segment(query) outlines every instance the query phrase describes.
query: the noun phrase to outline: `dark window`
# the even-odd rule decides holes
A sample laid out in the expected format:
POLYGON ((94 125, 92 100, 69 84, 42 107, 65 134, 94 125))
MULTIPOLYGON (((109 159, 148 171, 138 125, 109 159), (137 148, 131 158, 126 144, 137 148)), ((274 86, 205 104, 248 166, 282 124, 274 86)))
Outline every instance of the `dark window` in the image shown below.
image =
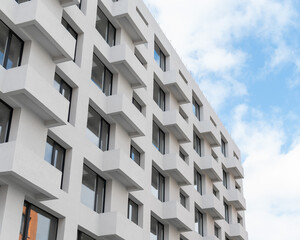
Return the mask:
POLYGON ((8 141, 10 128, 11 121, 13 109, 10 107, 0 99, 0 143, 3 143, 8 141))
POLYGON ((0 20, 0 65, 2 65, 5 69, 9 69, 15 67, 20 66, 21 62, 23 48, 24 42, 12 31, 0 20))
POLYGON ((164 202, 165 198, 165 180, 164 176, 157 171, 153 166, 152 169, 152 191, 153 195, 159 199, 160 201, 164 202))
POLYGON ((95 240, 95 239, 91 237, 80 231, 78 231, 78 235, 77 240, 95 240))
POLYGON ((153 240, 164 240, 164 225, 161 223, 156 219, 152 216, 151 216, 150 239, 153 240))
POLYGON ((80 4, 76 4, 79 9, 81 9, 82 1, 83 0, 80 0, 79 3, 80 4))
POLYGON ((242 225, 242 218, 238 216, 237 217, 237 222, 242 225))
POLYGON ((226 172, 225 171, 224 169, 223 172, 223 184, 227 190, 228 187, 228 177, 226 172))
POLYGON ((160 87, 154 79, 154 83, 153 98, 154 100, 160 108, 164 111, 165 111, 165 93, 160 87))
POLYGON ((135 161, 139 166, 140 164, 140 152, 138 151, 131 145, 130 151, 130 155, 131 159, 135 161))
POLYGON ((31 0, 16 0, 16 2, 20 4, 21 3, 22 3, 30 1, 31 0))
POLYGON ((199 121, 200 121, 200 106, 197 101, 193 98, 192 100, 193 106, 193 112, 195 116, 196 116, 199 121))
POLYGON ((108 96, 112 94, 112 81, 113 75, 107 68, 99 59, 94 53, 93 58, 93 62, 91 79, 102 91, 106 96, 108 96))
POLYGON ((158 43, 155 43, 154 52, 154 58, 155 60, 163 71, 166 71, 166 57, 157 44, 158 43))
POLYGON ((198 153, 199 156, 201 156, 201 140, 195 132, 193 134, 193 146, 194 150, 198 153))
POLYGON ((138 224, 138 204, 137 204, 130 199, 128 201, 128 219, 137 224, 138 224))
POLYGON ((74 62, 76 57, 77 43, 78 35, 77 33, 71 26, 63 17, 62 19, 62 24, 72 36, 76 41, 75 47, 74 58, 74 62))
POLYGON ((226 143, 222 138, 221 140, 221 150, 222 154, 226 157, 227 153, 226 155, 226 143))
POLYGON ((154 146, 163 154, 165 154, 165 135, 163 131, 159 128, 157 124, 153 122, 153 136, 152 141, 154 146))
POLYGON ((214 233, 217 238, 219 238, 219 227, 216 225, 214 225, 214 233))
POLYGON ((87 134, 89 139, 103 151, 107 151, 109 148, 109 142, 110 126, 90 105, 89 108, 87 126, 87 134))
POLYGON ((81 198, 81 202, 88 207, 92 209, 98 213, 103 213, 104 211, 105 197, 105 193, 106 181, 85 165, 84 164, 83 171, 82 179, 81 198))
POLYGON ((114 46, 115 44, 115 40, 116 30, 115 28, 104 14, 100 8, 98 7, 97 11, 96 28, 101 35, 104 39, 109 45, 110 46, 114 46))
POLYGON ((195 208, 195 231, 199 233, 202 237, 204 232, 203 229, 203 215, 199 210, 195 208))
POLYGON ((224 206, 225 216, 225 220, 228 224, 229 222, 229 209, 228 205, 224 202, 224 206))
POLYGON ((179 155, 181 159, 182 158, 185 162, 186 158, 185 154, 181 151, 179 151, 179 155))
POLYGON ((62 147, 52 139, 49 137, 47 137, 47 140, 45 152, 45 160, 55 167, 59 170, 63 172, 65 155, 65 149, 62 147))
POLYGON ((200 173, 195 169, 194 170, 194 187, 202 196, 202 177, 200 173))
POLYGON ((180 202, 182 205, 182 206, 186 207, 186 199, 185 195, 180 192, 180 202))
POLYGON ((216 196, 217 198, 218 191, 214 188, 213 187, 213 192, 214 196, 216 196))
POLYGON ((133 97, 132 100, 133 105, 141 112, 142 112, 142 107, 137 100, 133 97))
POLYGON ((56 238, 57 231, 58 219, 46 212, 27 202, 25 202, 23 208, 22 218, 19 239, 22 240, 36 239, 51 240, 55 240, 56 238))
POLYGON ((68 122, 69 120, 71 106, 72 90, 72 89, 58 74, 55 74, 54 81, 54 86, 69 102, 69 107, 68 122))

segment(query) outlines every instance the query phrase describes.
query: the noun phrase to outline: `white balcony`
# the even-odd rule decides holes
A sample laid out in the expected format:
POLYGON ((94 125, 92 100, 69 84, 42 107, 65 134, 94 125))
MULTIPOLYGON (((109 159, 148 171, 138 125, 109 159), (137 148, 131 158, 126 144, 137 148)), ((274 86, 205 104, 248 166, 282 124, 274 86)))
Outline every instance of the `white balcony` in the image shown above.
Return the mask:
POLYGON ((62 7, 66 7, 74 5, 79 4, 79 0, 59 0, 60 3, 62 7))
POLYGON ((201 157, 194 151, 193 153, 195 161, 198 166, 203 172, 204 173, 214 182, 222 181, 222 169, 220 164, 211 156, 207 156, 201 157))
POLYGON ((146 118, 142 114, 132 103, 125 95, 114 95, 106 97, 106 114, 110 116, 112 119, 123 127, 131 137, 143 136, 145 135, 146 123, 146 118))
POLYGON ((212 122, 211 120, 205 120, 201 121, 197 121, 196 124, 195 124, 199 132, 207 141, 212 147, 220 146, 221 137, 220 133, 212 122))
POLYGON ((230 231, 230 235, 229 233, 231 239, 236 240, 244 240, 248 239, 248 234, 244 227, 240 224, 238 223, 234 223, 236 224, 229 224, 230 231))
POLYGON ((202 204, 201 206, 204 212, 208 213, 210 215, 215 219, 217 220, 220 219, 224 219, 224 210, 223 203, 215 196, 211 193, 212 194, 206 194, 202 196, 202 204))
POLYGON ((240 161, 234 157, 228 157, 223 160, 223 163, 225 167, 234 177, 238 179, 240 178, 244 178, 244 171, 242 165, 240 161))
POLYGON ((246 210, 246 201, 241 192, 237 189, 232 189, 228 191, 227 197, 227 201, 232 205, 238 210, 246 210))

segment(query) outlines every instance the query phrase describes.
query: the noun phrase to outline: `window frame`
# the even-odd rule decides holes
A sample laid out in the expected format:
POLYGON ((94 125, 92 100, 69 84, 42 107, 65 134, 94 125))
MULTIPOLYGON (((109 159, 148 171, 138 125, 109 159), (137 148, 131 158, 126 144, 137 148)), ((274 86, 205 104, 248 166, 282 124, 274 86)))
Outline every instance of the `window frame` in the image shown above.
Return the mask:
POLYGON ((221 139, 221 151, 224 157, 227 157, 226 144, 227 144, 225 140, 222 138, 221 139))
POLYGON ((180 202, 182 206, 186 208, 187 206, 187 198, 180 190, 180 202))
POLYGON ((140 103, 134 98, 136 97, 132 97, 132 102, 135 107, 142 113, 142 107, 140 103))
POLYGON ((195 231, 202 236, 204 236, 204 215, 200 210, 195 207, 195 231), (196 227, 196 223, 197 225, 197 230, 196 227))
POLYGON ((198 170, 194 168, 194 186, 195 190, 197 190, 198 194, 199 192, 201 196, 203 193, 203 183, 202 176, 198 171, 198 170))
POLYGON ((81 240, 81 236, 84 235, 90 239, 88 240, 96 240, 85 233, 79 230, 77 232, 77 240, 81 240))
POLYGON ((228 176, 227 172, 223 169, 223 185, 227 190, 228 188, 228 176))
POLYGON ((200 122, 201 120, 201 106, 195 98, 193 96, 192 100, 193 108, 193 112, 196 117, 200 122))
POLYGON ((166 56, 159 46, 156 42, 155 40, 154 45, 154 58, 157 63, 162 70, 163 71, 165 72, 166 70, 166 56), (156 61, 155 56, 155 51, 156 53, 159 57, 159 63, 156 61), (156 47, 159 51, 159 52, 156 51, 156 47))
POLYGON ((153 121, 152 132, 152 143, 155 147, 161 154, 165 154, 166 139, 165 134, 157 124, 153 121), (158 146, 155 145, 153 141, 154 141, 154 125, 158 130, 158 146))
POLYGON ((164 91, 157 82, 155 79, 153 82, 153 99, 162 111, 165 111, 166 109, 166 93, 164 91), (157 96, 155 96, 155 93, 157 89, 157 96))
MULTIPOLYGON (((129 198, 128 200, 128 204, 127 217, 128 219, 137 225, 138 225, 139 219, 139 205, 135 202, 129 198), (133 209, 133 207, 136 207, 137 212, 136 221, 134 221, 134 217, 131 217, 130 219, 130 205, 133 209)), ((133 215, 131 212, 131 216, 133 215)))
POLYGON ((200 157, 202 156, 202 139, 197 135, 195 131, 193 133, 193 148, 200 157))
POLYGON ((111 47, 115 46, 116 44, 116 30, 117 32, 116 28, 111 22, 105 14, 98 5, 97 7, 97 14, 95 26, 96 29, 103 38, 107 44, 111 47), (98 10, 101 11, 101 12, 106 19, 107 23, 107 25, 105 27, 105 37, 103 36, 102 35, 98 29, 97 28, 97 24, 98 10), (110 28, 111 26, 114 31, 113 42, 113 44, 111 45, 109 44, 110 28))
POLYGON ((151 214, 150 225, 150 234, 155 234, 151 232, 153 228, 152 223, 155 222, 155 226, 154 226, 156 231, 155 233, 157 237, 156 239, 159 240, 164 240, 164 234, 165 236, 164 229, 164 225, 154 217, 151 214), (161 235, 162 237, 162 238, 160 237, 161 235))
POLYGON ((6 107, 8 108, 9 112, 8 122, 6 131, 5 136, 5 138, 3 142, 0 142, 0 144, 3 143, 5 143, 9 141, 9 137, 11 128, 12 120, 13 112, 13 108, 11 107, 5 102, 1 99, 0 98, 0 103, 1 103, 6 107))
MULTIPOLYGON (((141 154, 131 143, 130 150, 130 158, 136 163, 140 166, 141 164, 141 154), (138 155, 138 161, 135 161, 137 160, 132 158, 132 153, 134 153, 134 150, 138 155)), ((135 157, 135 154, 134 155, 135 157)))
POLYGON ((165 202, 165 191, 166 187, 165 182, 165 177, 153 166, 152 165, 151 180, 151 188, 154 189, 152 188, 156 189, 152 191, 157 191, 157 196, 154 196, 159 200, 162 202, 165 202), (156 186, 157 184, 157 189, 153 186, 153 181, 155 180, 156 186), (153 175, 154 171, 156 174, 156 181, 154 178, 153 180, 154 173, 153 175))
POLYGON ((224 219, 229 225, 230 221, 229 210, 229 206, 225 201, 223 202, 224 206, 224 219))

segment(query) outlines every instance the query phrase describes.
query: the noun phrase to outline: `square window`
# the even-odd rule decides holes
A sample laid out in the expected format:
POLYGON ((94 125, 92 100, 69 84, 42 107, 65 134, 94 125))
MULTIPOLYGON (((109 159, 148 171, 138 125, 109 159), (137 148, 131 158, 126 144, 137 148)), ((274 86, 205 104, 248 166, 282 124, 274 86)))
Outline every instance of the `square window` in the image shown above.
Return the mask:
POLYGON ((140 152, 134 148, 131 144, 130 155, 131 159, 137 163, 139 166, 140 164, 140 152))

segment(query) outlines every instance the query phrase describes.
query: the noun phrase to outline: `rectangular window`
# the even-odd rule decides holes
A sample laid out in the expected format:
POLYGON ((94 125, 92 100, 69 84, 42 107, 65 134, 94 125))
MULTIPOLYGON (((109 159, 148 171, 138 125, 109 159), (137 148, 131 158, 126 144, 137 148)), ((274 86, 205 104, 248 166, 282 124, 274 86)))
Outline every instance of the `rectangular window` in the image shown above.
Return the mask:
POLYGON ((142 107, 137 100, 133 97, 132 100, 133 105, 141 112, 142 112, 142 107))
POLYGON ((63 172, 65 155, 65 149, 52 139, 53 138, 47 137, 47 141, 46 146, 44 159, 59 170, 63 172))
POLYGON ((109 140, 110 128, 110 124, 105 121, 90 105, 89 108, 88 114, 87 129, 87 135, 89 139, 103 151, 107 151, 109 148, 109 140))
POLYGON ((228 224, 229 222, 229 207, 224 201, 224 206, 225 216, 225 220, 228 224))
POLYGON ((66 29, 72 36, 76 41, 75 47, 74 58, 74 62, 76 57, 77 44, 78 34, 71 26, 63 17, 62 19, 62 24, 66 29))
POLYGON ((219 235, 220 228, 216 225, 214 225, 214 234, 218 239, 219 237, 220 233, 219 235))
POLYGON ((20 4, 21 3, 22 3, 30 1, 31 0, 16 0, 16 2, 20 4))
POLYGON ((153 124, 153 136, 152 141, 154 146, 163 154, 165 154, 165 134, 158 126, 154 121, 153 124))
POLYGON ((154 100, 160 108, 164 111, 165 111, 165 93, 160 87, 156 81, 154 79, 154 83, 153 98, 154 100))
POLYGON ((101 90, 106 96, 108 96, 112 94, 112 81, 113 75, 108 69, 100 60, 94 53, 93 58, 93 62, 91 79, 101 90))
POLYGON ((179 154, 180 158, 184 160, 185 162, 186 158, 185 154, 181 151, 179 151, 179 154))
POLYGON ((226 143, 222 138, 221 140, 221 150, 222 154, 226 157, 227 156, 226 149, 226 143))
POLYGON ((154 52, 154 58, 155 60, 163 71, 166 71, 166 57, 165 55, 161 50, 157 43, 155 43, 154 52))
POLYGON ((153 195, 161 201, 164 202, 165 200, 165 179, 163 175, 158 172, 153 166, 152 168, 152 191, 153 195))
POLYGON ((21 65, 21 61, 23 49, 24 42, 11 30, 0 20, 0 65, 1 65, 6 69, 8 69, 19 66, 21 65))
POLYGON ((82 0, 80 0, 79 3, 80 4, 76 4, 79 9, 81 9, 82 0))
POLYGON ((131 159, 139 165, 140 165, 140 152, 135 148, 131 145, 130 151, 130 155, 131 159))
POLYGON ((202 177, 200 173, 195 169, 194 170, 194 187, 202 196, 202 177))
POLYGON ((91 237, 80 231, 78 231, 78 233, 77 240, 95 240, 95 239, 91 237))
POLYGON ((193 97, 192 101, 193 105, 193 112, 195 116, 196 116, 199 121, 200 121, 200 104, 198 104, 198 103, 193 97))
POLYGON ((195 209, 195 231, 201 235, 201 236, 205 235, 202 233, 204 233, 203 228, 203 215, 196 207, 195 209))
POLYGON ((72 92, 72 88, 57 74, 55 72, 54 82, 54 86, 56 90, 66 98, 69 102, 69 106, 68 121, 69 121, 71 105, 72 92))
POLYGON ((157 220, 157 219, 152 216, 151 217, 150 236, 150 240, 164 240, 164 225, 157 220))
POLYGON ((58 219, 46 212, 27 202, 25 202, 23 208, 22 218, 19 239, 22 240, 36 239, 51 240, 56 240, 58 221, 58 219))
POLYGON ((106 181, 85 165, 84 164, 83 171, 82 179, 81 198, 81 202, 88 207, 92 209, 98 213, 103 213, 104 211, 105 197, 105 193, 106 181))
POLYGON ((9 135, 10 127, 12 116, 13 109, 10 107, 0 99, 0 143, 3 143, 8 141, 9 135))
POLYGON ((110 46, 114 46, 115 44, 116 29, 111 23, 99 7, 98 7, 97 11, 96 28, 101 35, 104 39, 109 45, 110 46))
POLYGON ((135 223, 136 224, 138 224, 138 204, 137 204, 130 199, 128 201, 128 219, 135 223))
POLYGON ((180 202, 182 205, 182 206, 186 207, 186 199, 185 195, 180 192, 180 202))
POLYGON ((193 134, 193 147, 194 149, 201 158, 201 140, 195 132, 193 134))
POLYGON ((223 184, 226 189, 228 188, 228 179, 227 172, 225 172, 224 168, 223 170, 223 184))

